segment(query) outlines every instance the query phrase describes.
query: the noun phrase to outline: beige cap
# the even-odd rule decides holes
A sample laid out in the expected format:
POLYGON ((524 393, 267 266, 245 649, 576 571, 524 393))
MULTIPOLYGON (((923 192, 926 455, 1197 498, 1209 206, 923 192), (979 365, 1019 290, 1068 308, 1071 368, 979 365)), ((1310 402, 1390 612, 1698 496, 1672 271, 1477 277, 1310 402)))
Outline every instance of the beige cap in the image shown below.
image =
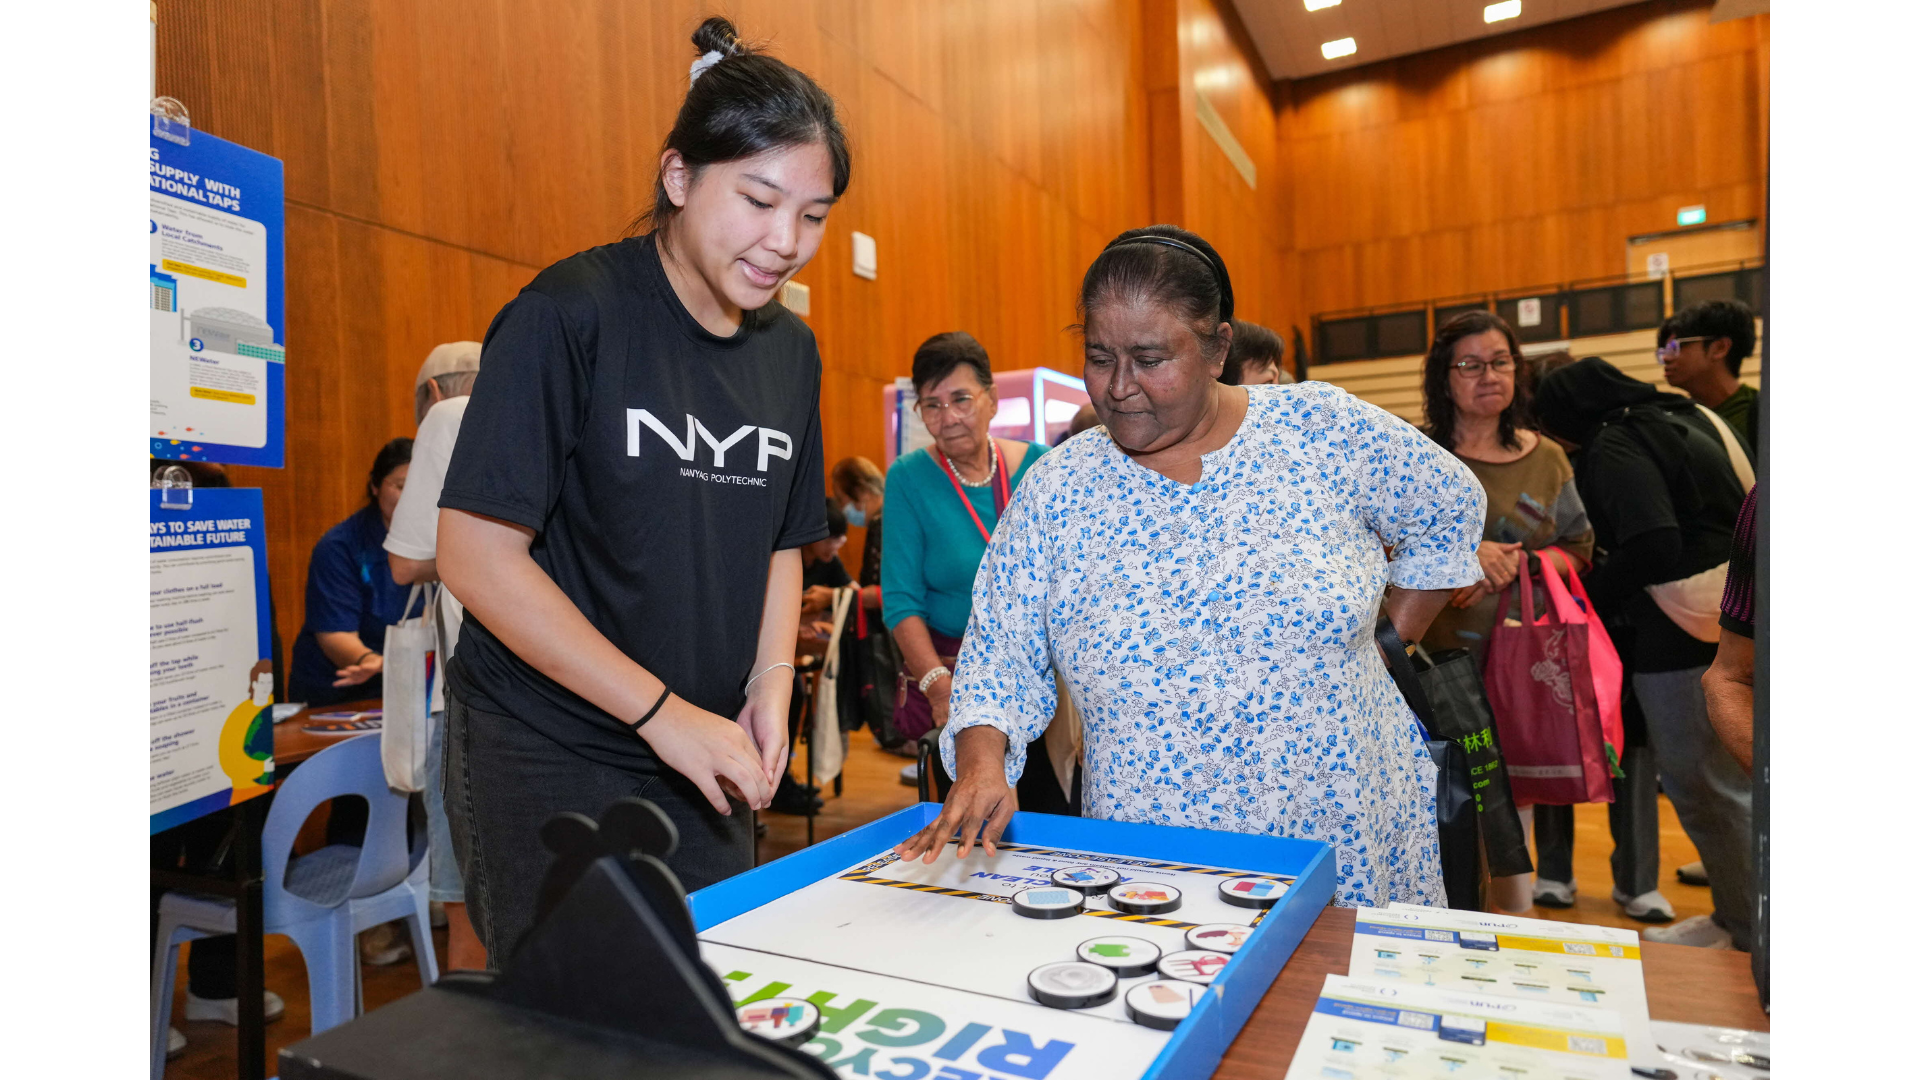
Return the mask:
POLYGON ((438 345, 430 353, 422 365, 416 378, 416 389, 426 384, 429 379, 458 372, 475 372, 479 370, 482 346, 478 341, 460 341, 438 345))

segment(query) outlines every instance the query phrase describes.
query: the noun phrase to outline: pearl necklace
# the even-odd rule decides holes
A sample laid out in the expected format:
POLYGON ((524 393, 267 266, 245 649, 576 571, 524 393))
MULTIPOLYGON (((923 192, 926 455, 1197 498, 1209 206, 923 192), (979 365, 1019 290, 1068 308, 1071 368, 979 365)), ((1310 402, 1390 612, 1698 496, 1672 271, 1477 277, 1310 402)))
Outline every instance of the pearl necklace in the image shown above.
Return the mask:
POLYGON ((953 468, 954 475, 964 487, 973 488, 985 488, 992 482, 999 470, 999 459, 996 442, 989 436, 989 445, 990 455, 989 466, 985 478, 977 482, 967 481, 953 462, 951 458, 947 458, 949 466, 953 468))

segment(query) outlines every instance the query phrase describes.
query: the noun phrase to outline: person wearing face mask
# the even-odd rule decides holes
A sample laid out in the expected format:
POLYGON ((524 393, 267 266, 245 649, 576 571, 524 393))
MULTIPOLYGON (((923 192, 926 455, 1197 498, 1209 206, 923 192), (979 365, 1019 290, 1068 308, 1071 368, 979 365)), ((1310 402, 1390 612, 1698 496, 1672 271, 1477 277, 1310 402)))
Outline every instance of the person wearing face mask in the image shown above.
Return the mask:
POLYGON ((829 477, 833 496, 849 526, 865 530, 858 584, 862 587, 862 605, 877 614, 883 606, 880 579, 883 555, 882 520, 885 498, 885 476, 873 462, 861 456, 851 456, 834 464, 829 477))
POLYGON ((1080 290, 1087 391, 1103 423, 1041 459, 1008 510, 979 574, 941 751, 957 779, 939 820, 895 849, 901 857, 933 860, 957 831, 963 858, 978 837, 991 852, 1014 807, 1008 788, 1027 768, 1027 743, 1055 712, 1056 664, 1085 724, 1084 814, 1088 817, 1321 840, 1333 847, 1339 905, 1445 904, 1434 804, 1434 769, 1414 715, 1399 695, 1374 640, 1375 618, 1383 607, 1404 640, 1415 641, 1458 588, 1476 583, 1485 498, 1470 469, 1408 423, 1325 382, 1243 388, 1217 382, 1231 336, 1232 290, 1225 264, 1202 237, 1165 225, 1121 233, 1091 264, 1080 290))
MULTIPOLYGON (((906 695, 894 722, 899 733, 910 740, 947 723, 954 665, 966 627, 975 577, 991 537, 1016 489, 1047 448, 1041 444, 991 437, 989 428, 998 408, 988 353, 972 335, 958 331, 934 335, 918 348, 911 363, 916 408, 934 444, 899 457, 889 469, 887 486, 892 496, 889 537, 882 554, 884 620, 894 636, 906 675, 906 695)), ((1056 787, 1021 792, 1026 809, 1064 812, 1066 798, 1056 787)), ((934 787, 943 798, 951 780, 937 769, 934 787)), ((903 781, 917 781, 916 766, 902 772, 903 781)))
POLYGON ((819 402, 821 362, 811 330, 774 300, 782 286, 814 256, 850 176, 850 152, 832 100, 809 76, 744 44, 729 21, 710 17, 695 32, 690 88, 664 144, 646 233, 576 254, 542 271, 494 320, 440 497, 437 572, 466 607, 459 649, 448 667, 446 807, 470 912, 492 964, 509 955, 534 920, 538 886, 551 859, 539 831, 559 811, 598 816, 614 799, 636 795, 653 801, 676 823, 680 844, 668 864, 691 892, 751 867, 754 809, 766 808, 786 759, 804 546, 827 536, 819 402))

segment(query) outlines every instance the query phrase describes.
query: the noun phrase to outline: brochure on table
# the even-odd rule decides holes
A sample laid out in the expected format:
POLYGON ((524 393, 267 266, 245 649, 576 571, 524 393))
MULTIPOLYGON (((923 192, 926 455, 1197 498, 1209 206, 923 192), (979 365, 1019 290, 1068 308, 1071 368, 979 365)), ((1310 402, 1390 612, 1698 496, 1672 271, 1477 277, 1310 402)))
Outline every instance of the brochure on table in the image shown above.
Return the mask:
POLYGON ((150 448, 153 457, 280 467, 283 463, 285 400, 283 167, 279 160, 182 125, 163 126, 155 119, 150 142, 150 448))
POLYGON ((1519 1077, 1551 1077, 1555 1080, 1627 1080, 1631 1074, 1619 1016, 1615 1011, 1495 996, 1408 983, 1389 983, 1329 974, 1288 1071, 1286 1080, 1369 1080, 1373 1078, 1444 1078, 1448 1080, 1512 1080, 1519 1077))
POLYGON ((150 490, 150 831, 155 833, 269 791, 273 781, 272 681, 267 576, 261 492, 257 489, 216 488, 187 491, 150 490), (191 498, 189 509, 163 508, 162 499, 191 498))
POLYGON ((1612 1010, 1619 1012, 1634 1064, 1652 1064, 1659 1053, 1651 1035, 1638 935, 1627 929, 1504 916, 1490 913, 1395 904, 1386 909, 1358 908, 1349 971, 1354 978, 1457 989, 1612 1010))

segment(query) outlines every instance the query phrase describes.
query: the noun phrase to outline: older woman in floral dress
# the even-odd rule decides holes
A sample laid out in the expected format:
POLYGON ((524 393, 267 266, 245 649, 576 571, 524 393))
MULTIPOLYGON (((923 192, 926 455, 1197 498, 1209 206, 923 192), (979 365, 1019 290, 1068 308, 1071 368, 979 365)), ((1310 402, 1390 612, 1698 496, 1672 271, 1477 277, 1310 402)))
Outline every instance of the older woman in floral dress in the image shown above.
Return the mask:
POLYGON ((1413 716, 1396 691, 1373 641, 1374 620, 1383 607, 1405 640, 1416 640, 1456 588, 1476 583, 1485 496, 1469 469, 1410 425, 1325 383, 1238 388, 1216 382, 1231 335, 1232 289, 1224 265, 1204 239, 1173 227, 1124 232, 1089 267, 1082 289, 1087 389, 1105 427, 1078 435, 1036 463, 995 534, 979 576, 941 749, 956 781, 940 820, 899 846, 901 857, 932 860, 957 831, 963 858, 978 835, 990 851, 1015 806, 1009 783, 1023 772, 1026 745, 1054 713, 1056 665, 1085 721, 1084 813, 1089 817, 1315 839, 1335 849, 1338 904, 1444 903, 1433 800, 1434 769, 1413 716))

